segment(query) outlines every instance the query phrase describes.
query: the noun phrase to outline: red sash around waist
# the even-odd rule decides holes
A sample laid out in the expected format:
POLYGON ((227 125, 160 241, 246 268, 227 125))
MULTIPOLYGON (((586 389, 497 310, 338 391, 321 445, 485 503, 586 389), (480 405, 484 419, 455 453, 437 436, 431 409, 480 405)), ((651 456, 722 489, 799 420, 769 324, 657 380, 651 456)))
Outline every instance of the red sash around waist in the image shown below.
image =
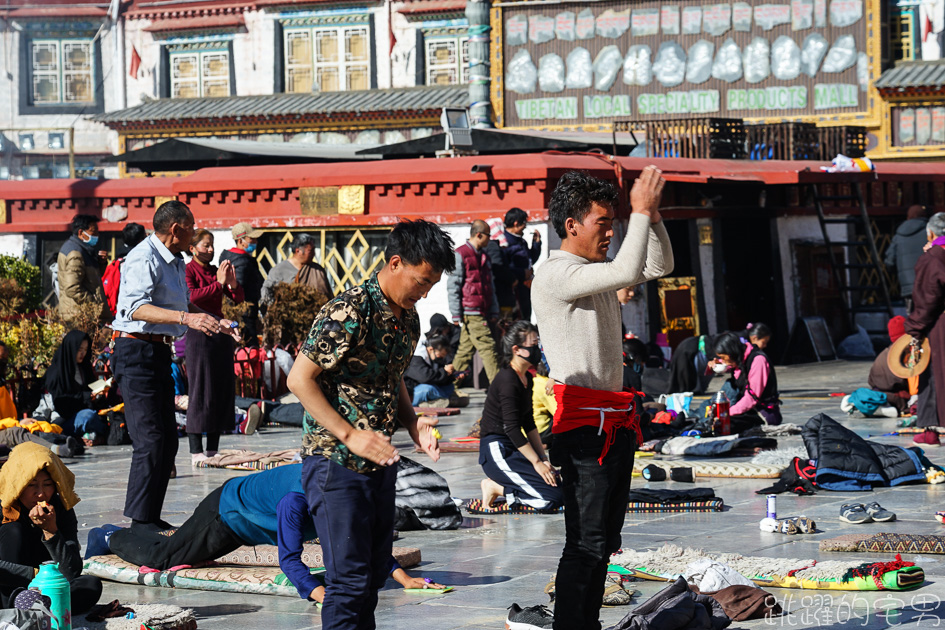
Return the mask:
POLYGON ((552 433, 557 434, 585 426, 598 427, 598 434, 604 433, 607 437, 599 459, 601 464, 614 441, 616 429, 633 429, 637 436, 637 443, 642 444, 642 437, 637 406, 635 400, 638 392, 632 390, 616 392, 591 389, 578 386, 555 383, 554 392, 557 405, 553 420, 552 433))

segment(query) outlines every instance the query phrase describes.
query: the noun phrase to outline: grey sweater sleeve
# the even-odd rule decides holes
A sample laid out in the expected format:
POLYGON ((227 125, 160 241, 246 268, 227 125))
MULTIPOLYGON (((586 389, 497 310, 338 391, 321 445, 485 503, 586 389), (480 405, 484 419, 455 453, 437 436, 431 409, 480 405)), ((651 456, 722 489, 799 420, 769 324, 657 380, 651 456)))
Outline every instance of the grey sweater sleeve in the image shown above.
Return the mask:
POLYGON ((618 253, 612 261, 588 264, 568 265, 565 277, 559 278, 550 284, 557 298, 569 302, 588 296, 628 287, 669 274, 673 271, 674 263, 672 248, 663 222, 651 226, 648 215, 632 214, 628 226, 627 233, 618 253))
POLYGON ((464 282, 464 271, 463 262, 461 254, 457 251, 455 254, 455 269, 448 277, 447 281, 448 299, 449 308, 454 321, 460 321, 463 315, 462 300, 462 289, 464 282))

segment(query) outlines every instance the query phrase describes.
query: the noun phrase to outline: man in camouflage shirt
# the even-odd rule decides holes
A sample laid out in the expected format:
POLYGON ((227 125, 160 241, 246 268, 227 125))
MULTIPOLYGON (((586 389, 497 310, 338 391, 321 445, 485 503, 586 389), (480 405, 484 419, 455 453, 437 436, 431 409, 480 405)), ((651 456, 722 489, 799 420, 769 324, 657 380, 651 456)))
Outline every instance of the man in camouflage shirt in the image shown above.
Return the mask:
POLYGON ((373 629, 378 590, 385 584, 392 545, 397 451, 390 443, 398 424, 406 428, 414 442, 436 461, 440 453, 430 425, 419 424, 402 378, 421 335, 415 304, 440 280, 443 271, 452 272, 454 267, 453 242, 437 225, 422 220, 398 224, 388 237, 385 266, 360 286, 344 292, 322 308, 288 378, 288 386, 304 406, 302 482, 323 550, 326 570, 326 592, 321 617, 323 630, 373 629))

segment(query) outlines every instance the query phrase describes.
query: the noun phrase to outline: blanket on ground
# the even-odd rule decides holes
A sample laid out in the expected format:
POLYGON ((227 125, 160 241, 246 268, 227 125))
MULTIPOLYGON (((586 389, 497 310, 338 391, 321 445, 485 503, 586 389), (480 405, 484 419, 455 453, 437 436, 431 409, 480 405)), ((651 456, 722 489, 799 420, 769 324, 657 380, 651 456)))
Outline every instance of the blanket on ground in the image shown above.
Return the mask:
POLYGON ((829 552, 860 552, 945 554, 945 536, 892 533, 865 533, 863 534, 848 534, 833 538, 821 540, 819 544, 819 550, 829 552))

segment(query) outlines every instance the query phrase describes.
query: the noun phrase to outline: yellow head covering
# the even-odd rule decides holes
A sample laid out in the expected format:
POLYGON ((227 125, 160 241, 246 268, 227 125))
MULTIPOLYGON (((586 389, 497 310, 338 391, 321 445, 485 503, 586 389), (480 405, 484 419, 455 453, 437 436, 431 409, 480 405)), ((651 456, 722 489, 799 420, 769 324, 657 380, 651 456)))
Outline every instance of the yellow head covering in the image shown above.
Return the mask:
POLYGON ((30 482, 41 470, 46 470, 56 484, 59 497, 66 511, 72 509, 80 500, 74 491, 75 478, 73 473, 65 466, 59 457, 47 448, 32 442, 25 442, 13 448, 7 461, 0 469, 0 503, 3 513, 3 522, 15 521, 19 516, 19 496, 30 482))

